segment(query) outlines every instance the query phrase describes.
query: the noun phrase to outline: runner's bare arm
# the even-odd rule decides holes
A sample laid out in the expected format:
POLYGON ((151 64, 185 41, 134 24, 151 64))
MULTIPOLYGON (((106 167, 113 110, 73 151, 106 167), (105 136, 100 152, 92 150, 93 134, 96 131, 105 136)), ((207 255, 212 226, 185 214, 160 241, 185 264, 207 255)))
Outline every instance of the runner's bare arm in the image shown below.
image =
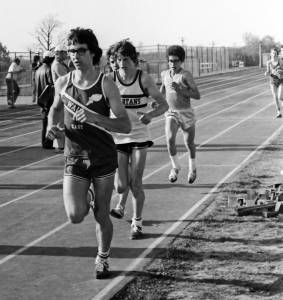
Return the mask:
POLYGON ((154 105, 153 109, 150 111, 146 113, 141 113, 137 112, 142 115, 140 119, 144 124, 148 124, 151 120, 151 119, 159 116, 166 112, 168 109, 168 105, 164 97, 158 89, 151 76, 146 73, 142 73, 141 81, 143 86, 147 91, 149 95, 155 101, 156 105, 154 105))
POLYGON ((185 71, 183 74, 183 76, 182 80, 183 80, 185 84, 185 88, 183 85, 181 88, 179 84, 175 89, 176 91, 186 97, 196 99, 194 100, 199 100, 200 98, 200 93, 192 75, 189 71, 185 71))
POLYGON ((164 76, 164 72, 165 71, 161 72, 161 83, 160 90, 159 90, 162 95, 165 95, 166 89, 165 91, 164 76))
POLYGON ((64 107, 63 103, 61 99, 60 93, 65 85, 67 84, 68 78, 67 76, 59 77, 55 84, 55 92, 54 101, 50 109, 48 116, 48 128, 47 130, 53 127, 57 127, 57 124, 63 119, 64 107))
POLYGON ((270 74, 270 61, 267 61, 266 65, 266 69, 265 76, 271 75, 270 74))
POLYGON ((128 133, 131 131, 131 124, 127 112, 122 104, 120 94, 118 89, 116 85, 113 80, 109 77, 105 77, 103 83, 103 88, 106 97, 109 101, 110 107, 113 114, 116 117, 114 118, 107 117, 87 110, 81 109, 75 113, 75 119, 83 123, 84 122, 93 123, 113 132, 128 133))

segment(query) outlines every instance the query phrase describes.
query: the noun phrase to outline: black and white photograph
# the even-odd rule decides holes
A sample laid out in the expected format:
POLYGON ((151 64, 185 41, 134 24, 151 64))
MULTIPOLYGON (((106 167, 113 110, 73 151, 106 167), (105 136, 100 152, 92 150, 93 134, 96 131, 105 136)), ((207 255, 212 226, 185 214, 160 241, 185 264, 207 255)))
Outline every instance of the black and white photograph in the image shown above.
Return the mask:
POLYGON ((0 300, 283 300, 283 28, 282 24, 283 0, 275 0, 271 3, 261 0, 105 0, 64 1, 60 0, 1 1, 0 37, 0 300))

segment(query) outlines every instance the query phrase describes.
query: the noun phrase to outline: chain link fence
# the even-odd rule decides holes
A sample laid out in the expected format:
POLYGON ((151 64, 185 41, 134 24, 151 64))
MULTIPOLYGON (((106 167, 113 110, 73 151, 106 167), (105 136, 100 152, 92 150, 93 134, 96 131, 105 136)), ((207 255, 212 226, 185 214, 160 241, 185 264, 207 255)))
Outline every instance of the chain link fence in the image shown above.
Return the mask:
MULTIPOLYGON (((184 46, 186 57, 184 63, 184 68, 192 73, 194 77, 198 77, 213 73, 224 72, 234 68, 242 67, 244 66, 243 62, 239 61, 239 48, 223 47, 196 47, 184 46)), ((9 55, 10 60, 0 61, 0 96, 6 95, 6 84, 5 79, 9 67, 14 58, 18 57, 21 61, 21 66, 26 70, 19 75, 18 83, 21 90, 20 95, 27 96, 32 96, 32 74, 31 65, 34 55, 43 55, 40 53, 30 51, 28 52, 10 52, 9 55)), ((138 52, 140 53, 140 67, 151 75, 155 80, 158 85, 161 81, 160 74, 163 70, 168 69, 168 65, 166 57, 167 45, 155 45, 151 46, 142 46, 136 47, 138 52)), ((108 69, 105 57, 103 57, 101 61, 101 69, 105 71, 108 69)))

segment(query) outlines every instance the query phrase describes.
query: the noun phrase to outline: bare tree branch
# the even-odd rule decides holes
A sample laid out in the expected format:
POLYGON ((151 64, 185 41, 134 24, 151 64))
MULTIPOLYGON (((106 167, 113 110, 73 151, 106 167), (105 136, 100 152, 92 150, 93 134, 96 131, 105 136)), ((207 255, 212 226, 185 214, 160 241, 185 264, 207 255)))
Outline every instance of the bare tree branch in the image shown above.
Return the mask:
POLYGON ((40 48, 44 50, 49 50, 53 48, 54 47, 53 43, 56 32, 62 25, 62 24, 56 17, 52 15, 48 15, 39 23, 33 34, 38 43, 40 48))

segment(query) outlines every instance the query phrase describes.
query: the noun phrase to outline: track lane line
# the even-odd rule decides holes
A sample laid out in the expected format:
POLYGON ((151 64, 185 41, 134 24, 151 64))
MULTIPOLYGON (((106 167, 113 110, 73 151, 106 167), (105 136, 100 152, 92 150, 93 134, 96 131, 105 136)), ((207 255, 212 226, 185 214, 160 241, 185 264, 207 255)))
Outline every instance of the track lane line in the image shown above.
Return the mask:
MULTIPOLYGON (((52 233, 57 232, 66 227, 70 222, 68 221, 53 229, 37 239, 33 241, 9 255, 4 257, 0 261, 0 265, 14 258, 19 254, 26 250, 32 246, 52 235, 52 233)), ((142 261, 145 255, 151 252, 150 251, 156 247, 158 240, 158 244, 166 238, 164 236, 160 241, 160 237, 155 241, 137 258, 134 261, 124 272, 126 272, 124 276, 120 275, 116 278, 125 278, 126 274, 142 261)), ((248 117, 228 128, 202 143, 198 148, 212 140, 214 138, 218 137, 231 129, 235 127, 245 121, 251 118, 258 113, 259 113, 273 104, 274 103, 270 103, 263 108, 248 117)), ((36 193, 43 190, 52 185, 57 184, 63 181, 63 179, 60 179, 35 191, 31 192, 1 205, 2 207, 20 200, 36 193)), ((168 162, 168 163, 162 166, 148 174, 143 177, 143 181, 151 177, 151 176, 168 167, 172 163, 168 162)), ((259 146, 246 157, 251 157, 251 153, 255 153, 265 142, 270 140, 274 136, 274 132, 273 135, 267 139, 259 146)), ((181 222, 181 221, 176 221, 166 232, 169 230, 173 231, 181 222), (169 229, 173 227, 174 229, 169 229), (177 223, 178 225, 174 225, 177 223)), ((219 182, 215 187, 211 189, 209 193, 212 194, 214 189, 219 186, 219 182)), ((195 204, 189 211, 193 212, 192 208, 196 209, 199 205, 195 204)), ((280 132, 283 128, 282 124, 279 129, 276 130, 276 132, 280 132)), ((179 156, 179 159, 185 157, 186 153, 179 156)), ((234 170, 238 170, 240 165, 238 165, 234 170)), ((118 195, 113 195, 112 200, 118 195)), ((203 197, 200 201, 204 202, 203 197)), ((114 284, 117 285, 121 280, 114 284)), ((97 300, 102 298, 93 298, 97 300)), ((228 174, 233 174, 232 171, 228 174)), ((227 175, 223 178, 228 178, 227 175)), ((116 282, 116 279, 112 280, 116 282)), ((246 161, 246 158, 245 159, 242 161, 246 161)), ((207 199, 206 195, 204 198, 207 199)), ((220 182, 224 181, 222 179, 220 182)))
MULTIPOLYGON (((169 235, 175 230, 192 214, 214 194, 219 188, 223 184, 231 177, 241 168, 262 148, 268 145, 274 138, 280 134, 283 129, 283 123, 277 130, 252 152, 242 160, 240 164, 232 170, 217 183, 208 193, 195 204, 186 212, 173 224, 164 232, 162 236, 158 238, 147 247, 138 258, 135 259, 126 269, 122 274, 116 277, 100 291, 97 295, 92 298, 92 300, 96 300, 109 299, 108 295, 110 291, 119 285, 121 285, 123 280, 127 279, 129 273, 133 271, 140 265, 144 262, 144 260, 152 251, 154 249, 165 240, 165 238, 169 235)), ((112 292, 111 296, 115 295, 112 292)), ((115 293, 119 291, 114 291, 115 293)))

